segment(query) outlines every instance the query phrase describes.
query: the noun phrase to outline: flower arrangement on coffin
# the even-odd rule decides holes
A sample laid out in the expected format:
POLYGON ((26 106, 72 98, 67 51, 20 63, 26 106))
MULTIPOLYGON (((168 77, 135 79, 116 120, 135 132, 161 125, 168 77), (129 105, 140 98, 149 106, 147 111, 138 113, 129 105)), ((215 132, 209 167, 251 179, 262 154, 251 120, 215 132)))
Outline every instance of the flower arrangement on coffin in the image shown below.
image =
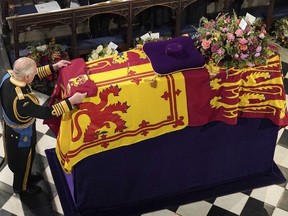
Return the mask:
POLYGON ((105 57, 112 55, 118 55, 117 46, 117 44, 115 47, 115 44, 111 45, 111 43, 107 45, 98 45, 96 49, 92 50, 92 52, 88 55, 87 60, 87 61, 91 61, 96 60, 100 58, 105 57))
POLYGON ((274 25, 273 24, 273 29, 271 33, 274 36, 275 40, 276 43, 285 48, 288 48, 288 17, 284 17, 276 21, 274 25))
MULTIPOLYGON (((47 44, 36 46, 30 46, 28 47, 29 53, 27 56, 35 60, 37 64, 38 67, 47 65, 48 64, 53 64, 63 59, 65 60, 69 60, 70 58, 68 52, 66 52, 64 48, 59 44, 57 44, 55 38, 52 38, 50 42, 47 44)), ((57 73, 53 73, 53 75, 51 75, 41 80, 37 77, 36 76, 31 84, 31 86, 33 89, 48 95, 51 95, 55 85, 57 78, 57 73)))
MULTIPOLYGON (((270 38, 265 29, 266 27, 260 19, 253 17, 254 19, 247 17, 237 17, 235 11, 233 15, 225 14, 219 14, 215 19, 209 20, 204 17, 200 19, 200 26, 197 30, 199 35, 199 39, 195 42, 197 47, 203 55, 207 58, 208 64, 208 68, 212 69, 218 66, 222 66, 226 67, 227 74, 229 68, 242 68, 247 66, 251 67, 257 65, 262 65, 266 64, 266 59, 272 52, 269 48, 270 38)), ((213 70, 208 72, 213 73, 213 70)))

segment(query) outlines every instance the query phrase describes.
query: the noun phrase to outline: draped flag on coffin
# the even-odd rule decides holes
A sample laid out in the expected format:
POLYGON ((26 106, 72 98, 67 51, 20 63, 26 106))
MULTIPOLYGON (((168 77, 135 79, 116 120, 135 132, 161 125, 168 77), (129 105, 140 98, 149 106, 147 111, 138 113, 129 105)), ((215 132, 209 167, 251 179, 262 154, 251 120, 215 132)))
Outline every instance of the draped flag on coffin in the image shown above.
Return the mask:
MULTIPOLYGON (((122 55, 112 56, 86 63, 89 79, 98 87, 97 95, 85 99, 78 109, 62 115, 60 130, 57 137, 57 145, 56 150, 58 158, 65 171, 70 172, 75 164, 81 160, 91 155, 116 148, 129 145, 170 132, 182 129, 187 126, 200 126, 213 121, 220 121, 235 125, 239 117, 258 118, 269 118, 276 124, 280 126, 288 126, 286 101, 280 57, 276 55, 271 56, 267 65, 250 68, 239 69, 231 68, 227 76, 225 68, 218 68, 219 72, 216 76, 211 78, 206 68, 190 70, 160 77, 156 76, 149 61, 140 47, 123 53, 122 55)), ((62 85, 62 90, 66 93, 66 87, 62 85)))
POLYGON ((200 74, 183 72, 186 83, 186 90, 188 105, 189 126, 200 126, 212 121, 221 121, 235 125, 239 117, 258 118, 266 118, 270 119, 277 125, 283 127, 288 125, 288 121, 286 101, 286 95, 283 83, 283 77, 281 63, 279 55, 275 54, 270 57, 267 61, 267 65, 252 67, 247 67, 242 69, 230 68, 227 75, 225 67, 214 68, 214 70, 219 70, 219 72, 215 77, 209 78, 208 74, 204 75, 205 73, 200 74), (189 85, 188 83, 194 83, 189 85))
POLYGON ((101 152, 128 145, 169 132, 182 129, 188 125, 186 94, 185 89, 185 82, 182 73, 174 73, 176 74, 156 78, 156 83, 154 82, 155 74, 146 58, 143 54, 142 50, 135 49, 130 51, 124 52, 121 58, 113 56, 89 63, 87 63, 90 79, 94 81, 98 88, 98 96, 86 98, 80 106, 78 110, 67 113, 63 115, 60 128, 57 139, 57 147, 56 149, 59 160, 66 171, 70 172, 73 166, 85 157, 101 152))

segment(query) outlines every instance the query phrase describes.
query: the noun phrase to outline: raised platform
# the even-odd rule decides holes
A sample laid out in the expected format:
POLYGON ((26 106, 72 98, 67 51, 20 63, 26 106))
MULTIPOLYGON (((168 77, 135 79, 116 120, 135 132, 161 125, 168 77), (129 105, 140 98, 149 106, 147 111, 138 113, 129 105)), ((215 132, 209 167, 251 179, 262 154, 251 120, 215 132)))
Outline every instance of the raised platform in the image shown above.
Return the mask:
POLYGON ((239 119, 239 123, 235 127, 221 122, 213 122, 200 127, 188 127, 182 130, 167 134, 129 146, 119 148, 91 156, 80 162, 74 167, 72 174, 64 174, 56 156, 54 149, 46 150, 47 157, 63 208, 65 215, 73 216, 80 215, 90 216, 94 215, 125 216, 153 211, 165 208, 168 206, 179 205, 269 185, 282 183, 286 180, 274 162, 273 159, 278 127, 269 120, 263 119, 244 119, 239 119))

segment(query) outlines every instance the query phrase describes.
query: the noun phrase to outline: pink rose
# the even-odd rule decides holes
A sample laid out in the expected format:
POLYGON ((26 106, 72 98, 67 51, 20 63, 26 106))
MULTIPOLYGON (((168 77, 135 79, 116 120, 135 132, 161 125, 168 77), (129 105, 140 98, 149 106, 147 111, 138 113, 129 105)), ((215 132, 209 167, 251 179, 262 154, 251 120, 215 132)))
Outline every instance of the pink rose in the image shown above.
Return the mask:
POLYGON ((246 51, 248 48, 248 46, 244 44, 240 44, 240 50, 242 51, 246 51))
POLYGON ((229 28, 228 27, 224 27, 222 30, 222 32, 228 32, 229 30, 229 28))
POLYGON ((234 41, 235 40, 235 36, 231 33, 228 33, 227 35, 227 39, 230 41, 234 41))
POLYGON ((204 41, 203 39, 201 44, 204 50, 205 49, 206 50, 210 48, 211 42, 212 41, 208 40, 204 39, 204 41))
POLYGON ((245 29, 245 32, 250 32, 252 28, 249 26, 248 25, 245 29))
POLYGON ((223 54, 223 52, 221 48, 219 49, 218 49, 216 53, 220 56, 224 55, 223 54))
POLYGON ((250 55, 241 53, 240 56, 241 59, 244 60, 250 55))
POLYGON ((248 39, 247 41, 245 38, 241 38, 237 41, 239 41, 239 43, 243 45, 248 43, 248 39))
POLYGON ((243 36, 243 31, 241 29, 237 29, 235 32, 236 36, 241 37, 243 36))
POLYGON ((216 51, 217 53, 217 50, 221 47, 217 44, 213 44, 211 48, 211 51, 215 53, 216 51))
POLYGON ((256 52, 259 53, 262 51, 262 47, 260 46, 259 45, 256 49, 256 52))

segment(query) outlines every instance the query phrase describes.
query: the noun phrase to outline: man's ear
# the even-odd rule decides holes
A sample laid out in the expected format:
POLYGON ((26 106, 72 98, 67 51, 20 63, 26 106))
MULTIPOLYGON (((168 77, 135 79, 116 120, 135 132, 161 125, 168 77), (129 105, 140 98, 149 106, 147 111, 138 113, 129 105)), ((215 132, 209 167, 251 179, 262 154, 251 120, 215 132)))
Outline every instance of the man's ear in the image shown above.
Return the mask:
POLYGON ((29 74, 28 74, 26 75, 25 75, 24 79, 25 77, 25 81, 28 81, 29 79, 29 74))

